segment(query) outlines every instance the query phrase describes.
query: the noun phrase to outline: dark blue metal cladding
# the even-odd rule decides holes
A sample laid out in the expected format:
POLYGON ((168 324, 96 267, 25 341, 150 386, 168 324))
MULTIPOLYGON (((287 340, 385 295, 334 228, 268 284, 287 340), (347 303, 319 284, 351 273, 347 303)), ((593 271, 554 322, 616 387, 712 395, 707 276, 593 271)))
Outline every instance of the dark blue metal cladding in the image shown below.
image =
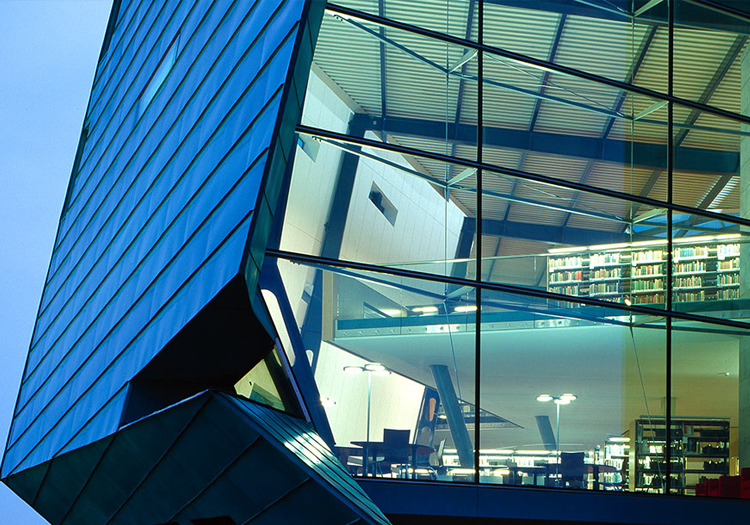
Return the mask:
POLYGON ((47 280, 3 464, 4 476, 43 462, 60 453, 93 442, 117 429, 125 400, 125 386, 183 326, 243 268, 250 225, 280 112, 282 96, 306 2, 302 1, 242 0, 219 2, 123 0, 109 44, 100 61, 85 122, 79 160, 73 174, 47 280), (164 56, 174 45, 177 50, 174 64, 148 105, 138 103, 157 69, 164 73, 164 56))

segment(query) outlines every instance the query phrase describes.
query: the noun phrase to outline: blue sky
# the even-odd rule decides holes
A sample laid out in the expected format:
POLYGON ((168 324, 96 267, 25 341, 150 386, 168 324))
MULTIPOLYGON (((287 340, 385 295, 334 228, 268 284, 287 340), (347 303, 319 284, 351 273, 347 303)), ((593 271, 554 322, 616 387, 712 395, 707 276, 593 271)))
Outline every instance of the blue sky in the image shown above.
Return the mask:
MULTIPOLYGON (((112 0, 0 0, 0 170, 0 329, 0 441, 4 447, 58 223, 112 0)), ((47 523, 2 484, 0 488, 0 523, 7 525, 35 525, 47 523)))

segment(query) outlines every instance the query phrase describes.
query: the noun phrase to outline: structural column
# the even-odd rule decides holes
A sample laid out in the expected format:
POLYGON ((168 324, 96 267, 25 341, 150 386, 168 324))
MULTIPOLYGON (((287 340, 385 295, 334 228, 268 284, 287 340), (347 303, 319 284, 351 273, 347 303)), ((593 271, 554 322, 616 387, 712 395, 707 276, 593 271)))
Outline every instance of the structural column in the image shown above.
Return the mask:
MULTIPOLYGON (((739 442, 738 453, 741 467, 750 466, 750 337, 741 337, 739 345, 739 442)), ((750 217, 750 137, 741 134, 740 143, 740 205, 741 217, 746 218, 750 217)), ((750 113, 750 55, 746 47, 741 58, 741 112, 746 115, 750 113)), ((743 242, 740 246, 740 298, 745 299, 750 298, 750 245, 743 242)), ((746 132, 750 131, 750 125, 741 124, 742 131, 746 132)))

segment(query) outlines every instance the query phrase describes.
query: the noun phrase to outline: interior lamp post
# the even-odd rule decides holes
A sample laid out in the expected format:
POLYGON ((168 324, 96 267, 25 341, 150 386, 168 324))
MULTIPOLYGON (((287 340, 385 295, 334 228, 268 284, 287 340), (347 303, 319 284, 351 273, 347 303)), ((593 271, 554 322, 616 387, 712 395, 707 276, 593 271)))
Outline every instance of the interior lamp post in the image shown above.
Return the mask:
POLYGON ((553 396, 549 394, 541 394, 535 399, 540 402, 546 402, 553 401, 556 405, 556 453, 557 457, 556 470, 556 486, 559 486, 560 478, 560 473, 559 471, 561 459, 560 448, 560 406, 569 404, 573 401, 577 399, 576 395, 569 393, 565 393, 559 396, 553 396))
POLYGON ((391 372, 383 365, 379 363, 367 363, 361 366, 346 366, 342 369, 348 373, 358 374, 361 373, 366 373, 368 378, 367 397, 367 410, 366 433, 366 445, 363 451, 363 468, 366 478, 369 472, 369 454, 370 432, 371 409, 372 375, 389 375, 391 372))

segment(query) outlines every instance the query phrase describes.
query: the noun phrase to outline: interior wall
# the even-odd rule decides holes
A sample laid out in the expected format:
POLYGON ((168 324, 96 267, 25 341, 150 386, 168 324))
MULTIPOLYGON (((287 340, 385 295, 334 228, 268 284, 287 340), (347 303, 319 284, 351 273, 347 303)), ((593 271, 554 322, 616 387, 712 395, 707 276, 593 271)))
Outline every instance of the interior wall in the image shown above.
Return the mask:
MULTIPOLYGON (((352 441, 367 440, 367 405, 368 401, 367 386, 368 380, 367 373, 348 373, 343 370, 345 366, 362 366, 369 362, 324 341, 321 346, 315 377, 322 398, 327 400, 324 405, 337 446, 349 446, 352 441)), ((371 394, 370 441, 382 441, 383 429, 409 429, 413 438, 424 392, 424 386, 398 374, 382 375, 372 374, 371 394)))

